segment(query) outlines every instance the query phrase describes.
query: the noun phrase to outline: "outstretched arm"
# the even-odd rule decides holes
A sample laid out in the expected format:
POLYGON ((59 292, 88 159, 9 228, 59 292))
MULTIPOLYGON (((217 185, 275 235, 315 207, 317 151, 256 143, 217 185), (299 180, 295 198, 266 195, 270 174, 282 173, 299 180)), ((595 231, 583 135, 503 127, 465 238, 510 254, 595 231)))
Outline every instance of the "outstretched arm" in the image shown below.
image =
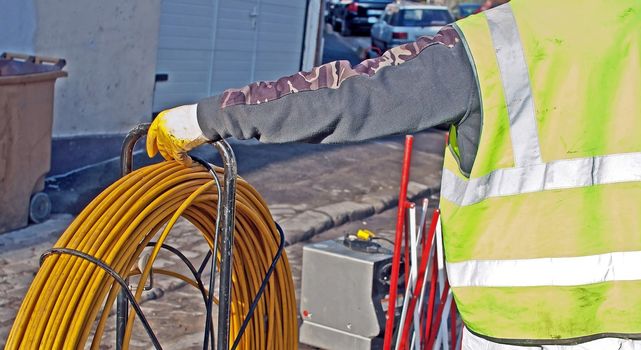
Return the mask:
POLYGON ((378 58, 366 60, 353 67, 346 61, 336 61, 315 68, 309 72, 302 72, 270 82, 256 82, 240 89, 231 89, 199 102, 197 106, 197 120, 203 135, 212 140, 229 137, 244 139, 254 138, 267 143, 301 142, 320 143, 338 143, 358 141, 394 134, 415 132, 445 123, 457 122, 470 111, 472 99, 477 98, 478 92, 472 68, 464 46, 456 31, 449 26, 443 28, 435 37, 421 37, 417 41, 391 49, 378 58))
POLYGON ((275 143, 288 142, 337 143, 363 140, 392 134, 413 132, 460 119, 467 111, 471 94, 476 93, 476 85, 467 55, 456 31, 450 27, 445 27, 436 37, 422 37, 415 42, 391 49, 378 58, 367 60, 353 67, 346 61, 331 62, 315 68, 310 72, 302 72, 270 82, 257 82, 240 89, 227 90, 222 95, 209 98, 198 104, 198 121, 207 136, 234 137, 241 139, 256 138, 263 142, 275 143))

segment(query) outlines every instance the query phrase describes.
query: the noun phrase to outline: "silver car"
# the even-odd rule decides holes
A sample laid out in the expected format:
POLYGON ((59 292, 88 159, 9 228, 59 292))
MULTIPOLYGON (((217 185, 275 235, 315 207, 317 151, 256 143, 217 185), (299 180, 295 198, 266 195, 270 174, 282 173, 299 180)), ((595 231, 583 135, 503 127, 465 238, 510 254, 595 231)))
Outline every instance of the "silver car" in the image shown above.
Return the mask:
POLYGON ((372 46, 379 54, 395 46, 414 41, 419 37, 424 36, 433 36, 444 26, 454 21, 453 17, 448 8, 444 6, 438 6, 407 2, 400 2, 387 5, 382 16, 372 27, 371 32, 372 46))

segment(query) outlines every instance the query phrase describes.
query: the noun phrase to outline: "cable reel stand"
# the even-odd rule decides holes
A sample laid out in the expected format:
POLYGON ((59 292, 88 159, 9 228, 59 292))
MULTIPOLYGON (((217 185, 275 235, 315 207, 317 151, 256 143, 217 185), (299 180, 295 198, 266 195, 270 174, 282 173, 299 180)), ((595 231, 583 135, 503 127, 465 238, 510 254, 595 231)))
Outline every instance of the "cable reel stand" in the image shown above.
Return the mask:
MULTIPOLYGON (((235 205, 237 166, 234 154, 229 144, 223 140, 213 143, 222 159, 224 171, 222 198, 221 204, 217 209, 217 218, 221 219, 218 229, 222 245, 220 254, 221 258, 219 280, 218 328, 217 333, 217 344, 216 349, 229 349, 231 290, 232 257, 235 205)), ((123 143, 121 155, 121 176, 125 176, 133 170, 133 150, 138 140, 147 134, 150 124, 146 123, 137 126, 128 133, 123 143)), ((129 310, 127 291, 121 290, 117 299, 116 322, 116 350, 122 349, 126 321, 129 310)), ((213 261, 215 261, 216 251, 210 254, 214 256, 213 261)), ((214 281, 210 281, 212 288, 214 281)), ((209 314, 212 310, 207 310, 209 314)))

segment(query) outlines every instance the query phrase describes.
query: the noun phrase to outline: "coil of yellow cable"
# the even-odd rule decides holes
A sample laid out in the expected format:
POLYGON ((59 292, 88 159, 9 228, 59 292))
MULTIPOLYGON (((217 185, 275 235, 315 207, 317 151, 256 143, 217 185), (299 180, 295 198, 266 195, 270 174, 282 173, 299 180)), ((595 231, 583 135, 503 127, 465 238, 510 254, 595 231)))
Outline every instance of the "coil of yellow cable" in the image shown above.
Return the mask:
MULTIPOLYGON (((188 167, 171 160, 139 169, 115 182, 95 198, 76 218, 53 247, 76 250, 96 258, 109 266, 122 277, 136 273, 141 275, 134 295, 139 300, 161 245, 170 233, 173 226, 181 216, 190 221, 200 232, 213 250, 215 235, 215 217, 218 194, 210 173, 203 167, 195 163, 188 167), (157 242, 145 267, 140 271, 136 269, 136 263, 146 246, 153 239, 157 242)), ((104 270, 82 258, 68 255, 53 255, 45 259, 25 297, 7 340, 6 349, 31 348, 56 349, 83 348, 92 334, 91 349, 99 348, 108 315, 121 286, 104 270)), ((230 326, 230 340, 235 338, 279 246, 280 236, 265 202, 253 187, 239 177, 237 183, 234 237, 230 326)), ((296 349, 298 330, 293 282, 287 258, 283 252, 239 344, 239 349, 296 349)), ((128 346, 135 317, 132 311, 127 322, 124 349, 128 346)), ((170 271, 159 269, 155 272, 175 276, 195 285, 193 280, 170 271)), ((222 169, 215 170, 222 175, 222 169)))

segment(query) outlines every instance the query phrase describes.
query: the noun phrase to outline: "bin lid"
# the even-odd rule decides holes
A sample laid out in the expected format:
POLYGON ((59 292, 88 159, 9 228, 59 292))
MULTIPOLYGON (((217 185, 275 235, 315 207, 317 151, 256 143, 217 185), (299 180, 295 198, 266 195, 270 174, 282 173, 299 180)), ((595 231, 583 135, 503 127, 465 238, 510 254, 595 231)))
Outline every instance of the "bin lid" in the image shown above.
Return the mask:
POLYGON ((22 75, 48 72, 60 70, 61 69, 57 67, 52 65, 36 64, 31 62, 26 62, 4 59, 0 59, 0 76, 5 76, 22 75))
POLYGON ((68 74, 64 71, 62 71, 62 65, 55 65, 16 60, 14 59, 0 58, 0 85, 31 82, 45 80, 50 80, 65 76, 68 74))

